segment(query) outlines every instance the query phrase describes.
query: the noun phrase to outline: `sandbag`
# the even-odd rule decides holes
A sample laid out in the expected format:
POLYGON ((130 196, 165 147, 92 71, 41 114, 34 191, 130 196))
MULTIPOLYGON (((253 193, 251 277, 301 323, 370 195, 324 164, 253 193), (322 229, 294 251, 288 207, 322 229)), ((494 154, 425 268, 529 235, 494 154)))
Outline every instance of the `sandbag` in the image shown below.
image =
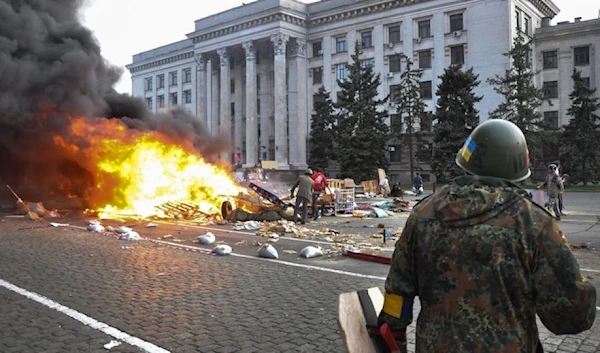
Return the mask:
POLYGON ((133 229, 128 227, 123 226, 116 228, 115 232, 119 234, 125 234, 130 232, 134 230, 133 229))
POLYGON ((312 258, 322 256, 324 255, 322 250, 320 247, 308 246, 301 250, 300 255, 301 257, 308 258, 312 258))
POLYGON ((98 221, 92 221, 88 222, 87 230, 93 232, 104 232, 105 230, 104 226, 98 221))
POLYGON ((222 244, 224 245, 219 245, 214 248, 213 247, 212 253, 216 254, 217 255, 228 255, 232 253, 232 248, 228 245, 226 245, 222 244))
POLYGON ((270 244, 264 244, 259 248, 258 252, 259 256, 265 258, 274 259, 278 259, 278 253, 274 246, 270 244))
POLYGON ((136 241, 141 239, 140 234, 132 230, 130 232, 124 233, 121 237, 122 240, 129 241, 136 241))
POLYGON ((200 244, 207 245, 211 244, 215 242, 216 238, 211 232, 208 232, 204 235, 198 236, 198 241, 200 244))

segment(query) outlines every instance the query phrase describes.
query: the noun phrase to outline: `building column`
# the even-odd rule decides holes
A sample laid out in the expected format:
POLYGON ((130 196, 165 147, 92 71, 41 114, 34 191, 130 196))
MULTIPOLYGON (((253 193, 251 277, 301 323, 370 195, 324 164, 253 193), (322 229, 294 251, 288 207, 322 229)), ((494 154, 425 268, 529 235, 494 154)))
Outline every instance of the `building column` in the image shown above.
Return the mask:
POLYGON ((216 136, 219 132, 219 98, 220 94, 219 87, 219 68, 217 64, 219 60, 215 60, 214 56, 211 60, 211 124, 211 134, 216 136))
POLYGON ((209 124, 208 120, 207 107, 207 70, 206 59, 201 53, 197 53, 195 57, 197 73, 196 80, 196 115, 199 121, 208 126, 209 124))
POLYGON ((269 84, 270 80, 269 76, 271 71, 266 70, 259 76, 260 84, 260 88, 259 92, 260 100, 260 147, 259 160, 269 160, 269 145, 271 130, 271 125, 272 105, 271 103, 273 99, 272 88, 269 84))
MULTIPOLYGON (((232 134, 231 113, 230 105, 231 101, 230 96, 230 62, 227 48, 220 48, 216 50, 219 56, 220 68, 220 124, 219 133, 230 141, 233 140, 232 134)), ((228 152, 223 152, 221 158, 232 163, 232 150, 228 152)))
POLYGON ((292 57, 289 64, 289 132, 289 151, 290 165, 297 169, 304 169, 307 167, 306 160, 306 142, 308 129, 307 106, 307 80, 306 49, 306 41, 302 39, 296 39, 292 47, 292 57))
POLYGON ((286 49, 289 36, 285 34, 280 33, 270 36, 274 46, 274 104, 275 154, 275 158, 280 169, 289 169, 288 156, 287 112, 287 95, 286 72, 286 49))
POLYGON ((246 166, 254 166, 258 161, 258 150, 257 131, 258 127, 256 115, 257 113, 257 93, 255 51, 252 40, 242 43, 246 56, 246 139, 246 166))

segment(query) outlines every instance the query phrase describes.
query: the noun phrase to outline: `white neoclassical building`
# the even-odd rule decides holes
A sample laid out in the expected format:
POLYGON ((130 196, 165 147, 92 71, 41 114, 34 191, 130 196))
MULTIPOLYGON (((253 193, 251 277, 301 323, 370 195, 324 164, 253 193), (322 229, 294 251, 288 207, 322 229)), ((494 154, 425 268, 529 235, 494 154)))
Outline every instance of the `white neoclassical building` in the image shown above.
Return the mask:
MULTIPOLYGON (((135 55, 128 68, 132 74, 133 95, 145 98, 149 108, 156 112, 179 104, 192 112, 214 132, 230 132, 234 146, 231 155, 238 153, 245 165, 252 165, 261 160, 276 160, 281 169, 306 168, 308 138, 313 95, 322 84, 335 100, 338 89, 337 80, 346 78, 346 67, 357 41, 362 45, 364 64, 372 64, 382 78, 381 97, 388 95, 400 79, 400 53, 409 55, 423 71, 421 92, 429 111, 434 111, 436 103, 435 91, 444 68, 459 62, 479 73, 481 83, 476 93, 485 96, 478 106, 483 120, 502 100, 485 80, 503 74, 510 64, 504 53, 509 51, 513 37, 519 33, 532 38, 559 10, 551 0, 324 0, 308 4, 293 0, 260 0, 195 21, 195 32, 187 34, 187 39, 135 55)), ((554 47, 561 52, 567 50, 570 37, 557 35, 572 25, 560 25, 541 29, 544 44, 540 43, 535 55, 554 47), (554 46, 554 37, 566 43, 554 46)), ((598 34, 590 36, 590 74, 598 70, 598 56, 593 53, 598 46, 598 34)), ((392 174, 402 163, 402 146, 391 149, 392 174)), ((394 106, 389 105, 391 128, 401 125, 394 106)), ((568 90, 560 88, 560 95, 562 100, 568 90)), ((562 102, 559 114, 564 114, 562 102)), ((421 129, 431 129, 426 123, 421 129)), ((597 29, 597 21, 590 25, 597 29)))

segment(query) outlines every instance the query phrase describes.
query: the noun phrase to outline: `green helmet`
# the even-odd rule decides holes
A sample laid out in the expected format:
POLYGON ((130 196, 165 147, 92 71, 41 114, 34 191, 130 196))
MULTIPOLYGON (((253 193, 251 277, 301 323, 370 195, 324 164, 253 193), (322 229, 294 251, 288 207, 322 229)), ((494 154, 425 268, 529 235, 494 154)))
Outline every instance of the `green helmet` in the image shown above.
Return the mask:
POLYGON ((524 134, 514 123, 500 119, 492 119, 482 123, 475 128, 458 153, 456 159, 457 165, 468 173, 481 176, 487 176, 505 179, 515 182, 523 181, 531 175, 528 146, 524 134))

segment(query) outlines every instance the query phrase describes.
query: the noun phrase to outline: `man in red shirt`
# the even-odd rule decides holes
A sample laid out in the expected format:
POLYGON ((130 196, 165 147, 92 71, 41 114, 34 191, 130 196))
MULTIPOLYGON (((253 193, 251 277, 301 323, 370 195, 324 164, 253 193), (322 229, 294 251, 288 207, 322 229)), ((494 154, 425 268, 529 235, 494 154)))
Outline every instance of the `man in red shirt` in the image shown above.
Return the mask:
MULTIPOLYGON (((321 194, 325 189, 328 185, 328 181, 325 175, 317 168, 313 168, 313 173, 312 178, 314 182, 314 186, 313 190, 312 201, 313 217, 316 221, 319 217, 319 209, 318 200, 321 194)), ((323 212, 323 207, 321 210, 321 215, 323 212)))

